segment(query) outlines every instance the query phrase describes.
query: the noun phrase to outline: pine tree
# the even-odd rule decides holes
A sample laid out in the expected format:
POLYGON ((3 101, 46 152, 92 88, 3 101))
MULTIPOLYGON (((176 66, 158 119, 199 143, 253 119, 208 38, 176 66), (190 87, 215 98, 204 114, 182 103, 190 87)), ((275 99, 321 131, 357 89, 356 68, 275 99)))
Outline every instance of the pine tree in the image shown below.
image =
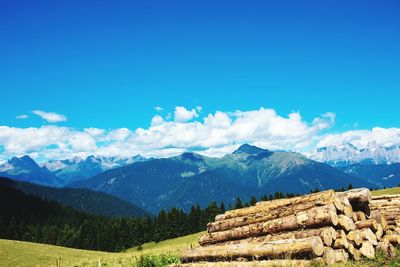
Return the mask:
POLYGON ((241 197, 237 197, 235 204, 235 209, 238 209, 243 208, 243 204, 240 198, 241 197))
POLYGON ((250 205, 250 206, 254 206, 257 202, 257 198, 255 196, 251 196, 250 199, 250 203, 249 201, 250 205))

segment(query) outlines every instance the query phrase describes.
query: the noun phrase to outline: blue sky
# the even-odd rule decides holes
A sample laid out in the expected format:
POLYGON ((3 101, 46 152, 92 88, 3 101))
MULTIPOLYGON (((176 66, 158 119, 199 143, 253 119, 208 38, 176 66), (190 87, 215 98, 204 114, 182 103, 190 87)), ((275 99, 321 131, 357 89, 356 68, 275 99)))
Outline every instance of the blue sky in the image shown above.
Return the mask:
POLYGON ((91 127, 110 130, 125 127, 133 131, 138 128, 149 128, 157 106, 163 107, 163 119, 178 106, 183 106, 190 110, 198 105, 203 108, 193 120, 201 120, 210 113, 259 110, 260 106, 275 110, 278 115, 286 118, 291 112, 300 112, 304 121, 310 124, 317 117, 327 112, 336 113, 335 122, 320 133, 337 133, 358 129, 369 130, 375 127, 398 127, 398 100, 400 96, 400 2, 394 1, 117 1, 0 1, 0 92, 3 97, 0 125, 19 128, 48 126, 50 123, 32 114, 32 109, 64 114, 68 120, 58 123, 57 127, 70 127, 80 130, 91 127), (15 119, 20 114, 29 115, 28 119, 15 119))

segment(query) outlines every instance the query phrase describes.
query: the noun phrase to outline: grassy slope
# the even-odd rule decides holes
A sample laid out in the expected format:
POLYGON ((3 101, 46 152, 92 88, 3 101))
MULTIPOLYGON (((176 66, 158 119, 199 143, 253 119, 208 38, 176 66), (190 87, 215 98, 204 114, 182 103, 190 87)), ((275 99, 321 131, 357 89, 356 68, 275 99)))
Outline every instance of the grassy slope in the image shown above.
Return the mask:
MULTIPOLYGON (((192 245, 193 247, 198 246, 197 240, 200 233, 156 243, 147 243, 143 245, 141 250, 134 248, 128 250, 122 253, 111 253, 82 250, 61 247, 48 245, 25 242, 6 240, 0 240, 0 266, 55 266, 57 259, 61 258, 61 266, 98 266, 98 260, 100 257, 103 266, 132 266, 138 256, 145 254, 150 255, 170 254, 179 255, 180 251, 188 248, 192 245)), ((392 194, 400 194, 400 187, 373 191, 373 195, 392 194)), ((340 265, 341 266, 370 266, 374 263, 368 263, 365 265, 358 264, 340 265)))
POLYGON ((394 188, 390 188, 378 190, 372 191, 372 195, 376 195, 393 194, 400 194, 400 187, 392 187, 394 188))
POLYGON ((179 254, 183 249, 198 246, 197 240, 201 233, 168 240, 157 243, 147 243, 143 245, 141 250, 134 248, 128 250, 122 253, 112 253, 91 251, 67 248, 63 247, 19 241, 5 240, 0 239, 0 266, 56 266, 57 259, 61 258, 61 266, 98 266, 98 260, 101 259, 103 266, 132 266, 136 258, 143 254, 151 255, 168 254, 179 254))

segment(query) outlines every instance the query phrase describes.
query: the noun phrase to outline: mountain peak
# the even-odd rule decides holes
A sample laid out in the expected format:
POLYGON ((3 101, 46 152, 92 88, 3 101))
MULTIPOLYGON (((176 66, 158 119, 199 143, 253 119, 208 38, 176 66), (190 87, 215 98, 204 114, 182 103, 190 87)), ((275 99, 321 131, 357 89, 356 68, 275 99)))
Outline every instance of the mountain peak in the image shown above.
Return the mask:
POLYGON ((263 152, 267 152, 269 150, 264 149, 254 146, 247 144, 242 144, 238 149, 233 152, 233 154, 242 154, 257 155, 263 152))
POLYGON ((19 157, 14 157, 9 160, 8 162, 12 165, 16 167, 29 168, 39 168, 39 167, 35 161, 30 157, 28 155, 24 155, 24 156, 17 158, 19 157))

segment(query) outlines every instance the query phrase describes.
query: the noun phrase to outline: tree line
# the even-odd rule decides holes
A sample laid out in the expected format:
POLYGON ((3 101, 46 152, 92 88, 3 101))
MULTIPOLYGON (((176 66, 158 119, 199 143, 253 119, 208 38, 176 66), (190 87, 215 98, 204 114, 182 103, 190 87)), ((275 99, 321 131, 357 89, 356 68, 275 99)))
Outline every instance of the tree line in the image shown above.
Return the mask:
MULTIPOLYGON (((157 216, 141 218, 115 218, 89 214, 51 201, 47 201, 35 196, 26 194, 16 189, 10 187, 0 186, 0 238, 36 242, 83 249, 117 252, 152 241, 157 242, 206 230, 207 223, 214 220, 216 215, 225 212, 226 208, 223 202, 218 204, 214 201, 204 208, 194 205, 186 214, 182 209, 174 208, 167 211, 161 210, 157 216)), ((260 200, 269 200, 293 197, 295 194, 284 194, 280 191, 272 195, 264 195, 259 200, 254 196, 250 197, 249 201, 245 202, 238 197, 233 206, 229 205, 226 209, 235 209, 253 205, 260 200)))

